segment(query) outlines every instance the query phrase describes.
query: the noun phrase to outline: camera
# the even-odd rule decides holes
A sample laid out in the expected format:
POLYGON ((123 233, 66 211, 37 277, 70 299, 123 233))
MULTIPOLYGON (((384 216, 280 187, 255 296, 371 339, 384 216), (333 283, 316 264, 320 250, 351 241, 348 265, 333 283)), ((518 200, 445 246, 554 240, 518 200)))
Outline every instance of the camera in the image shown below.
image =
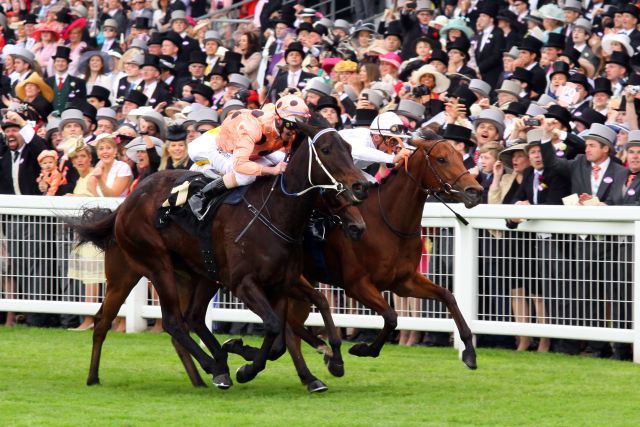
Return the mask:
POLYGON ((417 6, 417 2, 413 1, 409 2, 408 2, 405 4, 406 8, 411 9, 415 9, 417 6))
POLYGON ((640 93, 640 85, 635 85, 627 87, 629 88, 628 90, 631 95, 635 95, 639 93, 640 93))
POLYGON ((422 97, 423 96, 430 95, 431 91, 430 90, 427 86, 423 85, 419 85, 419 86, 414 87, 412 91, 412 96, 416 98, 422 97))
POLYGON ((531 118, 526 120, 525 120, 524 124, 527 126, 540 126, 541 124, 540 120, 531 118))

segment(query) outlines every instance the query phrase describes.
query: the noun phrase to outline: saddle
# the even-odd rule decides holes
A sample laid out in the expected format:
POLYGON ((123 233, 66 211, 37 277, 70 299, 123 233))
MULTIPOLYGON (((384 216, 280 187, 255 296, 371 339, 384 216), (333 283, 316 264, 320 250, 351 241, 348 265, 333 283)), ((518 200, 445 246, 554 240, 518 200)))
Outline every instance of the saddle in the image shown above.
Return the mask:
POLYGON ((206 185, 213 180, 198 172, 189 172, 177 179, 170 195, 161 208, 157 210, 155 226, 159 229, 166 228, 170 223, 174 223, 187 233, 197 238, 199 242, 204 261, 209 277, 214 280, 218 280, 218 271, 214 256, 212 243, 211 228, 213 220, 220 207, 225 204, 238 205, 242 200, 249 186, 238 187, 227 191, 212 199, 207 206, 207 212, 201 221, 197 219, 186 201, 194 194, 199 191, 206 185))

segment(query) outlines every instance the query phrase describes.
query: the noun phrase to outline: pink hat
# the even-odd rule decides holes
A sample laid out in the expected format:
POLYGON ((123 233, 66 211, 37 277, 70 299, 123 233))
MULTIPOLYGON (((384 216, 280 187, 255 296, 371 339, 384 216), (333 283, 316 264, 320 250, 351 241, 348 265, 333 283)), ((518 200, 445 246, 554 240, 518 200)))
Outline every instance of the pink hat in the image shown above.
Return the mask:
POLYGON ((331 73, 336 64, 342 61, 342 58, 338 57, 327 57, 322 60, 322 69, 327 73, 331 73))
POLYGON ((391 52, 389 52, 379 57, 379 61, 383 62, 381 61, 387 62, 393 65, 397 68, 399 69, 402 61, 400 56, 398 54, 391 52))

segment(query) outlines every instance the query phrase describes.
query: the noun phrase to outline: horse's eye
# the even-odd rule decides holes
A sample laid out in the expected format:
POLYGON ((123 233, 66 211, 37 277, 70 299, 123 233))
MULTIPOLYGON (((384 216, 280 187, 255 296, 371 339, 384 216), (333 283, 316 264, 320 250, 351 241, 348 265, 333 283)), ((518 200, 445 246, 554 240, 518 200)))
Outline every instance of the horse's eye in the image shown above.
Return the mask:
POLYGON ((437 160, 438 163, 445 164, 447 162, 446 158, 442 157, 438 157, 437 160))
POLYGON ((321 151, 324 155, 329 155, 330 153, 330 149, 328 148, 322 148, 321 151))

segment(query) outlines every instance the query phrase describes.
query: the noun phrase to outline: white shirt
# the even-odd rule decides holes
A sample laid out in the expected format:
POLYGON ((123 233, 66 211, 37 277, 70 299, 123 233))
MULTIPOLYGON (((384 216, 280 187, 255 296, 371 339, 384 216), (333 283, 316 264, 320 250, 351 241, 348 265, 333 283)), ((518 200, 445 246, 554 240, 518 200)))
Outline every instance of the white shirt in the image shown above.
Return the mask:
POLYGON ((484 49, 485 45, 488 41, 492 31, 493 31, 494 27, 495 26, 491 25, 483 30, 480 48, 481 52, 484 49))
POLYGON ((354 160, 354 165, 359 168, 363 169, 374 163, 393 163, 394 155, 385 153, 376 148, 372 140, 370 130, 367 128, 355 128, 353 129, 346 129, 338 132, 345 141, 351 145, 352 149, 352 156, 354 160))
POLYGON ((301 69, 297 71, 289 71, 287 81, 288 87, 294 88, 297 87, 301 74, 302 70, 301 69))
POLYGON ((29 143, 33 138, 35 136, 35 132, 33 128, 29 126, 24 126, 19 132, 25 142, 23 145, 16 150, 18 154, 17 158, 14 159, 14 151, 9 151, 11 156, 12 164, 12 168, 11 172, 14 191, 16 195, 21 195, 19 184, 19 167, 23 160, 21 157, 22 152, 24 149, 25 145, 29 143))
POLYGON ((534 170, 534 175, 533 196, 533 201, 536 206, 538 203, 538 196, 540 181, 540 177, 544 175, 543 174, 544 170, 534 170), (538 178, 538 185, 536 185, 536 181, 535 178, 536 174, 538 178))
MULTIPOLYGON (((592 196, 598 195, 597 194, 600 186, 603 180, 605 173, 608 168, 610 162, 610 158, 608 156, 605 161, 599 164, 600 168, 598 175, 598 180, 595 179, 593 171, 591 173, 591 180, 592 196)), ((591 165, 593 168, 596 164, 592 162, 591 165)))
POLYGON ((153 83, 147 84, 145 81, 145 87, 144 85, 143 93, 150 99, 157 86, 157 81, 151 82, 153 83))

